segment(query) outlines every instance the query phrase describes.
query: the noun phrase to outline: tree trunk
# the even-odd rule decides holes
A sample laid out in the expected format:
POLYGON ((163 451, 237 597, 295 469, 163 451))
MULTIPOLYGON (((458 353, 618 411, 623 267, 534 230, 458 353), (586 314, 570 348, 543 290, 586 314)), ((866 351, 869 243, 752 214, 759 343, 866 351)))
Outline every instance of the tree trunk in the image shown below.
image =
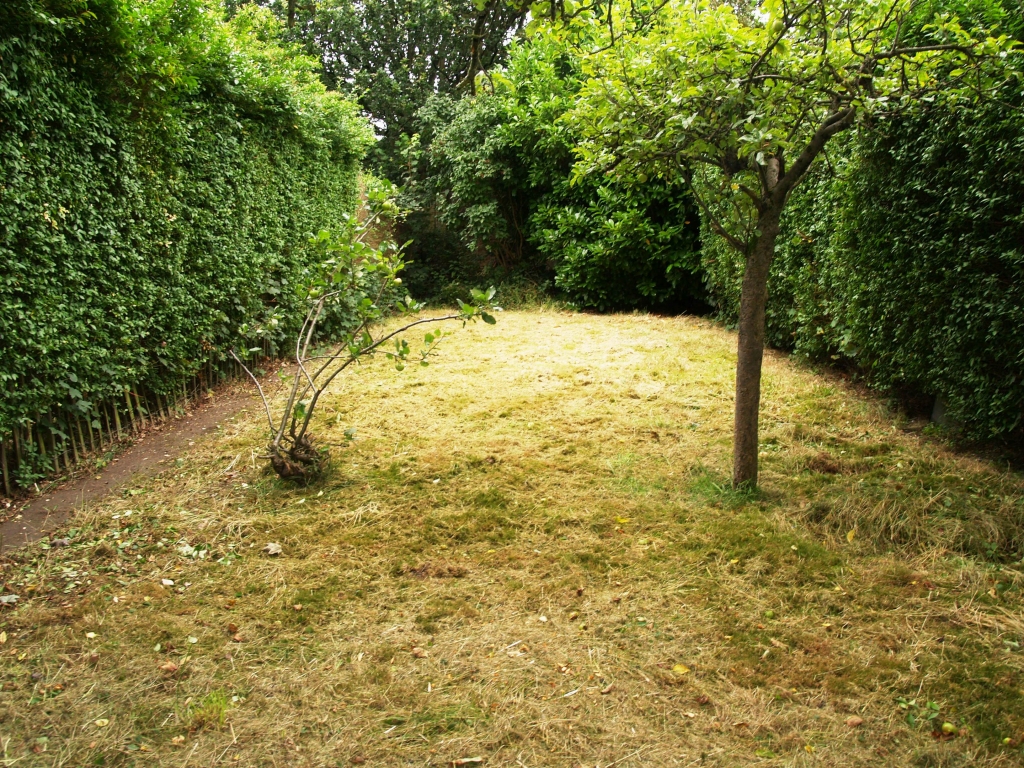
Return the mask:
POLYGON ((768 208, 759 217, 760 235, 747 259, 741 289, 735 406, 733 487, 756 487, 758 476, 758 426, 761 373, 765 333, 765 315, 768 277, 780 224, 780 212, 768 208))

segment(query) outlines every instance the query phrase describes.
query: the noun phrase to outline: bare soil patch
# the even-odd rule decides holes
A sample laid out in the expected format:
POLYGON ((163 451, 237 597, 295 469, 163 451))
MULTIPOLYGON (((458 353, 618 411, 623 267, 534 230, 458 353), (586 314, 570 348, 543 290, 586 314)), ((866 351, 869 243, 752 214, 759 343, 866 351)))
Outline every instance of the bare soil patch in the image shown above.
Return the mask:
POLYGON ((217 427, 221 420, 234 415, 251 404, 252 394, 236 382, 219 389, 215 395, 204 400, 181 416, 164 421, 142 434, 101 468, 85 472, 56 486, 16 507, 16 511, 0 523, 0 556, 12 549, 37 541, 65 524, 76 510, 115 491, 140 474, 153 474, 160 471, 183 449, 217 427))

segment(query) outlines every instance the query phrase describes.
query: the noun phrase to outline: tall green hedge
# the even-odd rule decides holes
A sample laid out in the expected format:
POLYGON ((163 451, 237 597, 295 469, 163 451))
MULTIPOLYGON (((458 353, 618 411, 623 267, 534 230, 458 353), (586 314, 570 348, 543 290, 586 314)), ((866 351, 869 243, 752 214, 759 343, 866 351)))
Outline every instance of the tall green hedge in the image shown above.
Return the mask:
MULTIPOLYGON (((994 100, 973 106, 936 103, 910 119, 877 125, 831 150, 830 161, 817 167, 793 196, 772 270, 767 330, 771 343, 817 360, 848 366, 880 388, 907 399, 944 398, 948 416, 970 437, 987 438, 1020 430, 1024 413, 1024 163, 1024 112, 1019 83, 994 100)), ((736 317, 740 264, 713 236, 705 236, 704 261, 710 288, 724 317, 736 317)))
POLYGON ((305 244, 308 234, 337 222, 355 203, 359 161, 372 136, 353 104, 325 91, 311 61, 278 44, 279 29, 269 13, 251 6, 228 24, 199 0, 5 0, 0 9, 0 435, 43 421, 60 442, 75 416, 98 423, 100 402, 123 402, 125 388, 173 393, 209 359, 219 359, 232 344, 246 344, 238 329, 246 320, 280 314, 279 334, 294 326, 300 301, 293 287, 311 256, 305 244))

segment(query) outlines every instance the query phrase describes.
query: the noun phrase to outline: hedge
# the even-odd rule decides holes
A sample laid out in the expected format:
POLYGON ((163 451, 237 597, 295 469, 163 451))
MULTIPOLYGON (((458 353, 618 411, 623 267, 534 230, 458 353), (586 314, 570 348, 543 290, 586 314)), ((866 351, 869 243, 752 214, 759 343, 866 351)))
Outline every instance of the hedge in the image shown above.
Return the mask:
MULTIPOLYGON (((939 397, 945 401, 947 418, 970 438, 989 438, 1019 431, 1024 413, 1024 164, 1024 114, 1019 84, 996 99, 974 107, 936 103, 910 119, 877 125, 846 141, 805 180, 792 199, 770 278, 768 341, 806 357, 851 368, 875 386, 908 401, 939 397)), ((710 287, 723 318, 736 318, 739 263, 714 237, 705 235, 703 260, 710 287)))
POLYGON ((251 319, 279 318, 271 346, 295 326, 300 299, 293 288, 312 256, 305 243, 309 234, 337 223, 356 203, 358 162, 372 137, 354 105, 322 88, 313 62, 278 44, 278 27, 269 12, 250 6, 228 24, 197 0, 7 0, 0 8, 0 201, 0 426, 6 483, 27 484, 96 441, 92 433, 167 407, 197 375, 222 361, 231 345, 251 345, 239 328, 251 319))

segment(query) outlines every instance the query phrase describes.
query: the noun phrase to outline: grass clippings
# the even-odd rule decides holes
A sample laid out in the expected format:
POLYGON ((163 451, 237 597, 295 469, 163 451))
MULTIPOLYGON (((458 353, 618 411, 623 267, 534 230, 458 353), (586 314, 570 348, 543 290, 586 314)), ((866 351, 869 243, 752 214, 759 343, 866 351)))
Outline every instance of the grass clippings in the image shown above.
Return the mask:
POLYGON ((762 416, 762 486, 755 495, 729 488, 734 336, 700 319, 581 315, 547 311, 503 314, 496 327, 472 326, 448 339, 433 366, 399 374, 381 359, 353 370, 324 402, 314 430, 321 443, 343 444, 346 427, 358 428, 354 445, 334 448, 332 475, 309 489, 284 485, 257 459, 266 439, 255 407, 199 442, 162 474, 84 511, 58 535, 3 562, 4 594, 19 598, 0 606, 0 765, 45 766, 648 765, 1005 766, 1021 764, 1024 736, 1023 483, 1020 477, 903 432, 881 405, 773 354, 766 359, 762 416))

